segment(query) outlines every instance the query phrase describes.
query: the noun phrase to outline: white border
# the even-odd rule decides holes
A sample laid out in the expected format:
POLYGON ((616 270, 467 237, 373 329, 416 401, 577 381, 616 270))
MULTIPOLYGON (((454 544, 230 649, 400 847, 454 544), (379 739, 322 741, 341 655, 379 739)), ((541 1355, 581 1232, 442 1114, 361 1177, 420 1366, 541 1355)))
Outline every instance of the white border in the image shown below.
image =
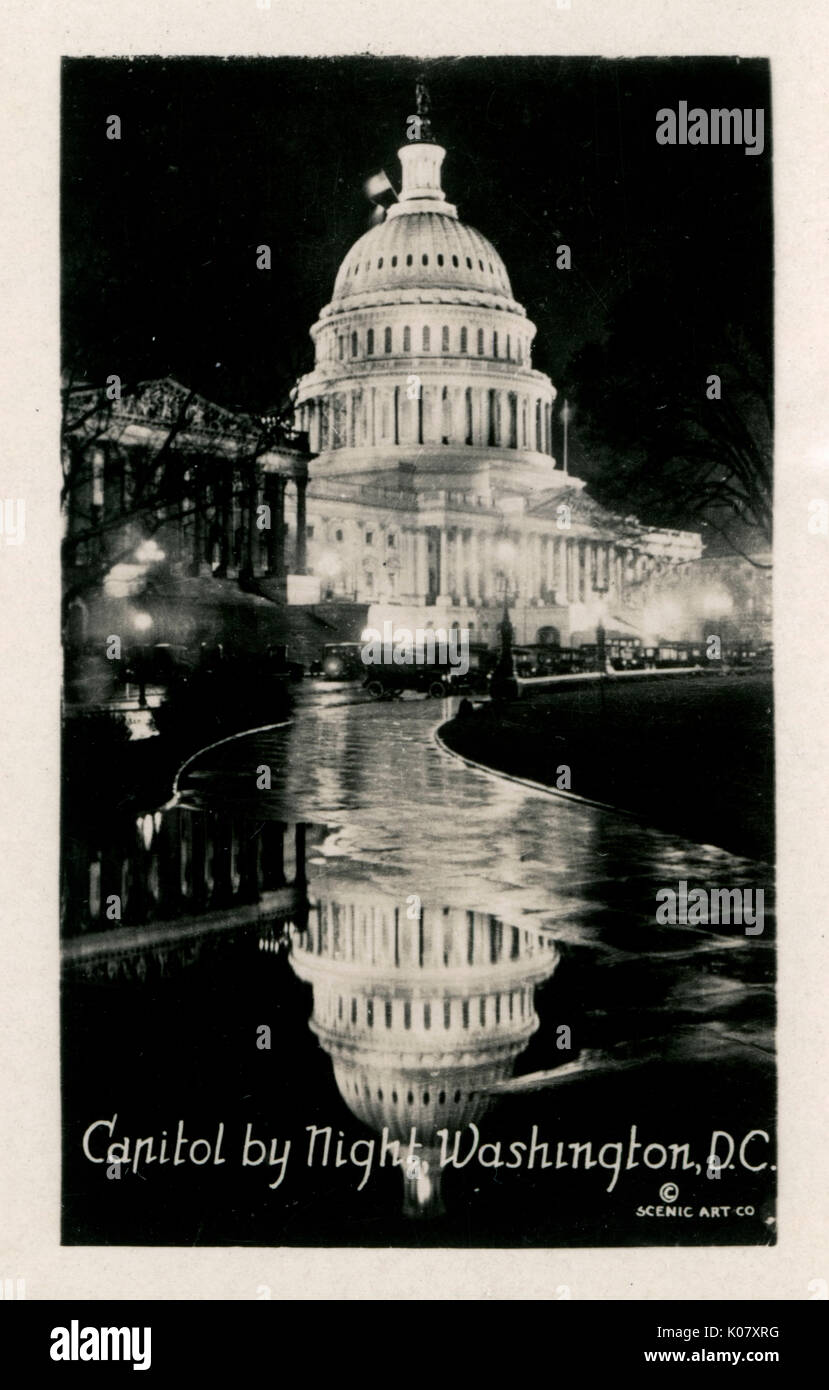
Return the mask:
POLYGON ((6 124, 2 145, 3 445, 1 496, 27 499, 27 543, 0 551, 0 695, 5 727, 0 824, 5 943, 0 1001, 0 1100, 4 1117, 0 1277, 25 1279, 28 1298, 254 1299, 263 1284, 278 1298, 425 1300, 553 1299, 563 1283, 575 1298, 809 1299, 816 1279, 829 1279, 826 1162, 829 1134, 825 1109, 827 936, 824 884, 829 723, 824 716, 829 666, 823 611, 829 539, 807 533, 807 503, 829 493, 829 438, 826 391, 827 219, 826 57, 829 17, 821 1, 748 0, 726 7, 721 0, 572 0, 571 10, 559 10, 553 0, 423 0, 409 7, 380 0, 273 0, 269 11, 250 0, 6 0, 0 12, 0 56, 6 124), (84 1248, 59 1246, 59 1120, 57 1008, 58 548, 58 251, 57 226, 60 55, 369 53, 429 56, 486 53, 604 55, 737 54, 772 57, 777 270, 777 510, 775 642, 778 700, 781 1142, 780 1242, 776 1248, 484 1251, 84 1248))

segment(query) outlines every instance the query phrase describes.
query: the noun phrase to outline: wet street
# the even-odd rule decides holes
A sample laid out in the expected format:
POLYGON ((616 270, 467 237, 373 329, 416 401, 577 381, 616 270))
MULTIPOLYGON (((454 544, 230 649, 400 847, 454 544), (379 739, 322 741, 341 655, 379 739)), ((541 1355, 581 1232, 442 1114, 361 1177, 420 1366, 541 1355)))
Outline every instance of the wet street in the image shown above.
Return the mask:
MULTIPOLYGON (((392 884, 401 901, 416 893, 424 903, 494 913, 517 924, 552 930, 559 941, 624 950, 633 915, 654 921, 656 890, 683 880, 740 887, 769 883, 769 870, 716 848, 697 845, 645 828, 635 819, 521 786, 467 766, 437 745, 436 728, 454 713, 458 701, 414 698, 374 703, 349 686, 312 687, 290 727, 235 738, 193 759, 178 778, 181 799, 201 806, 234 805, 257 817, 337 826, 325 846, 325 864, 346 879, 352 872, 386 892, 392 884), (270 790, 257 787, 257 769, 266 767, 270 775, 270 790)), ((704 932, 685 930, 685 948, 704 949, 704 932)), ((676 951, 681 928, 665 933, 664 949, 676 951)), ((733 936, 730 945, 737 950, 753 943, 733 936)), ((721 935, 707 943, 720 948, 721 935)))
MULTIPOLYGON (((244 1166, 242 1203, 226 1168, 197 1170, 211 1195, 209 1219, 192 1196, 179 1203, 180 1239, 233 1243, 406 1243, 591 1244, 748 1243, 773 1239, 773 920, 770 867, 649 829, 628 816, 526 788, 467 766, 442 749, 435 734, 456 703, 413 698, 373 704, 352 687, 305 683, 292 722, 227 740, 191 758, 180 772, 175 802, 143 832, 151 862, 153 837, 172 836, 191 867, 197 822, 225 828, 231 893, 255 883, 259 915, 188 917, 188 950, 163 944, 164 922, 143 953, 74 976, 67 989, 75 1100, 84 1114, 139 1111, 145 1136, 186 1109, 215 1131, 217 1114, 241 1137, 293 1136, 294 1168, 271 1190, 277 1172, 244 1166), (753 937, 737 924, 658 924, 656 894, 680 885, 766 891, 764 930, 753 937), (265 855, 276 826, 293 836, 293 899, 267 898, 265 855), (116 1073, 91 1090, 84 1063, 115 1019, 123 1041, 116 1073), (637 1215, 673 1182, 692 1203, 682 1223, 637 1215), (378 1163, 358 1188, 368 1136, 402 1146, 398 1171, 378 1163), (248 1039, 265 1022, 274 1038, 258 1053, 248 1039), (722 1174, 707 1164, 715 1130, 722 1174), (707 1217, 713 1193, 731 1217, 707 1217), (135 1107, 117 1099, 125 1090, 144 1097, 135 1107), (147 998, 152 999, 153 1039, 147 1039, 147 998), (306 1150, 313 1125, 321 1130, 313 1152, 306 1150), (344 1145, 341 1165, 333 1157, 337 1134, 344 1145), (414 1129, 418 1153, 406 1149, 414 1129)), ((148 1239, 151 1177, 172 1197, 169 1171, 147 1168, 125 1178, 124 1237, 148 1239)), ((95 1228, 86 1169, 70 1145, 67 1162, 80 1194, 69 1240, 95 1228)), ((216 904, 220 848, 203 859, 216 904)), ((287 882, 282 848, 276 884, 287 882)))

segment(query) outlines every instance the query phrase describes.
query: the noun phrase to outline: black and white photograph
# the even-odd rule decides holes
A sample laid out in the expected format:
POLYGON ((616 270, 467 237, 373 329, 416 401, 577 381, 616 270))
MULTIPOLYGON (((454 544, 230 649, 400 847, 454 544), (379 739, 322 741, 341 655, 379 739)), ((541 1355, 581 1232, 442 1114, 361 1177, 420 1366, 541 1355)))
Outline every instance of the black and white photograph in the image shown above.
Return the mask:
MULTIPOLYGON (((772 596, 773 282, 773 118, 769 61, 723 57, 160 57, 64 58, 61 76, 61 631, 61 1240, 65 1246, 550 1247, 774 1246, 777 1236, 775 836, 772 596)), ((6 507, 6 538, 26 523, 6 507)))

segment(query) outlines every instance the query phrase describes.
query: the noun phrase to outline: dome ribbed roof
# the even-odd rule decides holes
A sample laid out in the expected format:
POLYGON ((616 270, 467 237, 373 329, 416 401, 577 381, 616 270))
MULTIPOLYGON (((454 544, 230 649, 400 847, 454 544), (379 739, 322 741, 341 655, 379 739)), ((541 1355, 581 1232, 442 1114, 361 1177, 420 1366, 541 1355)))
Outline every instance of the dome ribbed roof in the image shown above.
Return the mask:
POLYGON ((475 291, 512 299, 512 289, 503 261, 487 238, 455 217, 438 211, 406 211, 405 215, 389 218, 363 235, 350 250, 341 265, 335 281, 332 303, 368 293, 406 289, 475 291))

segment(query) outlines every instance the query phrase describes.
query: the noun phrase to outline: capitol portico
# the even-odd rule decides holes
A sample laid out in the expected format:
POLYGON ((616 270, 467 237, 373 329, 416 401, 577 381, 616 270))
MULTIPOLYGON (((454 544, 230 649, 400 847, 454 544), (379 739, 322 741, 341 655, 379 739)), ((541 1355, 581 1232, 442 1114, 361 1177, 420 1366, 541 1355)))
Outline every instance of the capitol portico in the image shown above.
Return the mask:
POLYGON ((697 558, 701 551, 698 535, 659 531, 605 513, 553 456, 554 385, 531 364, 536 328, 514 296, 504 262, 485 236, 463 223, 441 187, 445 149, 432 141, 428 121, 421 121, 420 138, 399 149, 403 185, 382 219, 357 241, 340 265, 332 297, 311 329, 316 364, 296 388, 297 425, 307 433, 313 458, 307 504, 309 572, 320 580, 322 594, 370 604, 369 623, 393 618, 410 625, 465 626, 484 641, 494 639, 498 616, 487 611, 510 597, 516 604, 519 640, 536 641, 544 628, 568 642, 573 632, 591 625, 597 594, 606 595, 611 621, 627 590, 645 580, 656 560, 697 558))

